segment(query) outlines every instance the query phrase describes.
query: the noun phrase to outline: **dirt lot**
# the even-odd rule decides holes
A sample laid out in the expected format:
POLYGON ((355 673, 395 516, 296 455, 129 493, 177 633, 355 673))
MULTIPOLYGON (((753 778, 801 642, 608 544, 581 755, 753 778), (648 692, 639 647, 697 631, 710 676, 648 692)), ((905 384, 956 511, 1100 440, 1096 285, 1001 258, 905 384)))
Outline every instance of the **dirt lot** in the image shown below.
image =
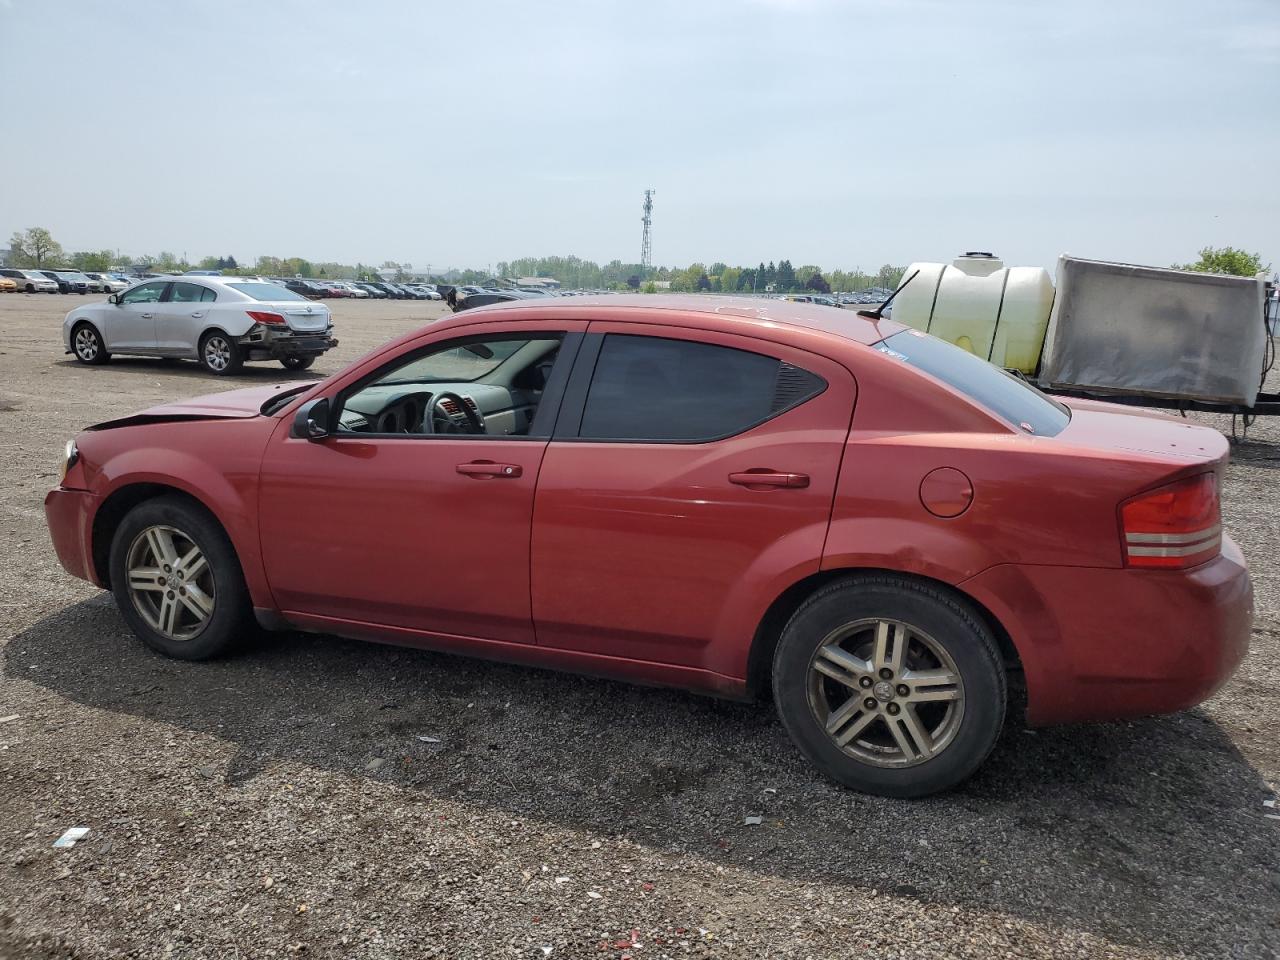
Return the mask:
MULTIPOLYGON (((50 548, 41 509, 65 440, 86 425, 162 401, 230 387, 185 363, 127 360, 85 369, 63 355, 58 333, 70 296, 0 296, 0 718, 0 780, 0 958, 73 957, 623 957, 1273 957, 1280 953, 1280 822, 1266 806, 1280 776, 1280 425, 1259 424, 1236 452, 1225 494, 1226 523, 1252 562, 1259 608, 1251 655, 1230 685, 1203 707, 1174 717, 1030 732, 1013 723, 983 771, 960 792, 924 802, 895 802, 848 793, 817 777, 788 743, 771 709, 324 637, 281 634, 236 660, 180 664, 147 652, 127 631, 109 597, 63 573, 50 548), (93 831, 73 849, 52 849, 54 839, 76 824, 93 831)), ((316 365, 322 375, 441 311, 436 305, 371 302, 335 306, 341 347, 316 365)), ((289 380, 277 365, 249 365, 241 382, 289 380)))

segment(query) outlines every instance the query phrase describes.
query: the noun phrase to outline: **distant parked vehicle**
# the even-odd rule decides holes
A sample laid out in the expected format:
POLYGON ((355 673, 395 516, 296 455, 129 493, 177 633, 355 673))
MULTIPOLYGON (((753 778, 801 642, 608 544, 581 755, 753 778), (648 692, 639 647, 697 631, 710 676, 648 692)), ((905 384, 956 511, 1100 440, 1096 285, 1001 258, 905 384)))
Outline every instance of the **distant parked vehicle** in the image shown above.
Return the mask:
POLYGON ((109 274, 96 272, 86 272, 85 276, 100 283, 103 292, 112 293, 120 292, 128 288, 128 283, 109 274))
POLYGON ((83 305, 69 312, 64 322, 63 338, 66 350, 86 365, 104 364, 113 353, 132 355, 197 359, 210 372, 221 376, 237 372, 245 361, 278 359, 288 370, 306 370, 318 356, 338 343, 332 336, 332 320, 327 306, 308 304, 303 297, 275 284, 232 278, 202 276, 185 278, 161 278, 144 282, 102 301, 83 305))
POLYGON ((0 276, 5 276, 15 281, 19 291, 29 293, 59 293, 59 287, 55 281, 51 280, 39 271, 8 268, 0 268, 0 276))
POLYGON ((0 292, 9 293, 13 293, 18 291, 18 287, 17 283, 13 278, 6 276, 0 276, 0 292))
POLYGON ((81 271, 71 270, 57 270, 56 272, 76 284, 78 290, 81 283, 85 284, 85 292, 93 292, 98 293, 109 292, 101 281, 81 271))
POLYGON ((375 285, 367 282, 356 282, 356 286, 366 291, 370 298, 381 299, 385 299, 389 297, 388 293, 375 285))
POLYGON ((60 271, 50 270, 39 270, 43 275, 57 284, 59 294, 88 293, 88 278, 78 281, 60 271))
POLYGON ((287 279, 283 281, 284 288, 289 291, 310 300, 317 300, 322 298, 322 292, 305 280, 299 279, 287 279))

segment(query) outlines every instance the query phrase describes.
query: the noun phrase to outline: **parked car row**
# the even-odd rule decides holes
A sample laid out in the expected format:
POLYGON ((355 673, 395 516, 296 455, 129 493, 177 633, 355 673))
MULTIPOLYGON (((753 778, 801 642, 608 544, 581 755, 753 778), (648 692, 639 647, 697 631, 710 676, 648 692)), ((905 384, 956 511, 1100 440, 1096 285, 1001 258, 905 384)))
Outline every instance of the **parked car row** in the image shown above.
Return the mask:
POLYGON ((288 289, 310 299, 347 298, 370 299, 402 299, 435 300, 443 299, 433 284, 419 283, 403 283, 305 279, 297 278, 266 278, 273 282, 282 284, 288 289))
POLYGON ((67 269, 34 269, 0 268, 0 292, 53 293, 67 293, 118 292, 127 288, 131 282, 120 274, 90 273, 67 269), (8 284, 4 280, 12 281, 12 287, 8 284))

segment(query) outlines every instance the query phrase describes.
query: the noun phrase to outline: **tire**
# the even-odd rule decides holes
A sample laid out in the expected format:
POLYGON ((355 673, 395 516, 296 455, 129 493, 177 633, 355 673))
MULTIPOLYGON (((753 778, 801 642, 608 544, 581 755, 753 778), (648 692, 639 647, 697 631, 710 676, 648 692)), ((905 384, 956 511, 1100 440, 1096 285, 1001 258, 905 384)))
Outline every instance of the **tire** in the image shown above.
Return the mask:
POLYGON ((35 292, 35 288, 33 284, 27 284, 25 288, 25 292, 30 294, 35 292))
POLYGON ((225 653, 256 632, 250 598, 234 548, 218 522, 202 508, 181 497, 165 496, 140 503, 123 518, 112 540, 109 561, 110 581, 120 612, 134 633, 151 648, 170 657, 186 660, 205 660, 225 653), (196 560, 183 564, 194 548, 204 565, 196 560))
POLYGON ((82 321, 73 328, 71 342, 73 354, 78 362, 87 365, 101 365, 109 361, 111 356, 99 331, 90 322, 82 321))
POLYGON ((280 361, 284 368, 293 371, 299 371, 309 369, 313 364, 315 360, 315 356, 291 356, 282 358, 280 361))
POLYGON ((867 575, 834 583, 816 592, 797 610, 783 630, 773 659, 773 687, 776 707, 786 731, 800 749, 827 777, 862 792, 901 798, 922 797, 950 789, 969 777, 989 755, 1001 731, 1007 706, 1006 675, 994 636, 976 612, 948 593, 927 583, 886 575, 867 575))
POLYGON ((244 353, 234 339, 220 330, 213 330, 206 333, 201 339, 199 347, 199 361, 207 371, 219 376, 236 374, 244 364, 244 353))

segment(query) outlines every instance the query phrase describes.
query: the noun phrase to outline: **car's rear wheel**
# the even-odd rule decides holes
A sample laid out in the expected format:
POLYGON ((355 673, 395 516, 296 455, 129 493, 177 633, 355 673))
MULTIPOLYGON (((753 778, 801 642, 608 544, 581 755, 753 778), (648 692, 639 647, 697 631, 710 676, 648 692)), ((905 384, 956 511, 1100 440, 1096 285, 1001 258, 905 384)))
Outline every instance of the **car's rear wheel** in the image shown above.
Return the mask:
POLYGON ((877 575, 849 579, 821 589, 800 607, 786 626, 775 651, 773 681, 776 705, 786 730, 804 753, 828 776, 854 789, 895 797, 919 797, 949 789, 970 776, 988 756, 1001 730, 1006 708, 1006 677, 994 636, 974 611, 943 590, 915 580, 877 575))
POLYGON ((243 351, 231 337, 219 330, 214 330, 204 335, 200 343, 199 355, 202 365, 209 371, 217 375, 232 374, 239 371, 244 361, 243 351))
POLYGON ((231 543, 217 522, 199 507, 179 497, 162 497, 139 504, 125 516, 114 535, 109 558, 111 585, 122 615, 139 639, 163 654, 181 659, 203 660, 229 651, 239 640, 253 633, 252 609, 243 575, 231 543))
POLYGON ((309 369, 313 364, 315 359, 314 356, 291 356, 282 358, 281 362, 285 369, 293 371, 299 371, 309 369))
POLYGON ((72 334, 72 349, 77 361, 87 365, 98 365, 106 363, 110 358, 101 334, 91 323, 81 322, 74 327, 72 334))

